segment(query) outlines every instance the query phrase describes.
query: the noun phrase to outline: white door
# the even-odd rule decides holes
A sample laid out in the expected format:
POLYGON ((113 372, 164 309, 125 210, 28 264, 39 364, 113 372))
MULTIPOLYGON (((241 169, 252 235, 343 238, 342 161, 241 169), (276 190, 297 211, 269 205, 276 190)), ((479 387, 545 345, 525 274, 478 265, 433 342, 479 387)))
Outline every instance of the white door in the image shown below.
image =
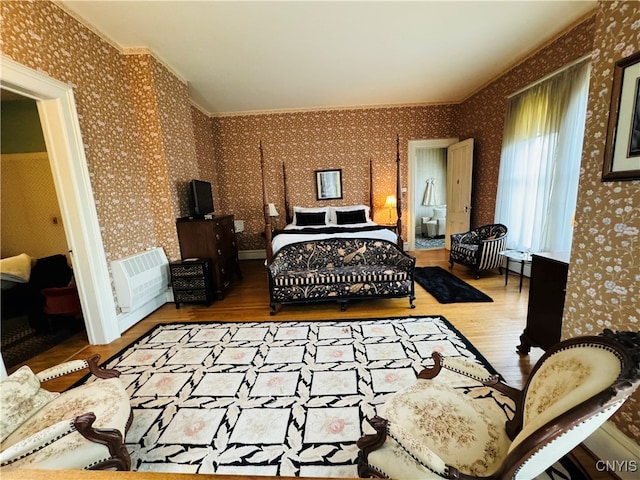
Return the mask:
POLYGON ((472 176, 473 162, 473 139, 468 139, 448 147, 447 170, 447 208, 445 242, 445 249, 450 250, 450 235, 454 233, 467 232, 470 227, 471 203, 472 176))

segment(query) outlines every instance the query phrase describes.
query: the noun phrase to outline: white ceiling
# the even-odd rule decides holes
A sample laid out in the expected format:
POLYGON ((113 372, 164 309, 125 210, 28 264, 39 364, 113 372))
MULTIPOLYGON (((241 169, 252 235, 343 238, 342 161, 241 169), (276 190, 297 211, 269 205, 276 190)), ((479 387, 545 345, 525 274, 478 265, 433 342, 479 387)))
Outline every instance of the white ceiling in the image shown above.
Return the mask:
POLYGON ((146 47, 188 83, 192 100, 210 114, 335 107, 460 102, 596 8, 597 0, 471 1, 314 1, 188 1, 166 0, 144 1, 64 0, 59 3, 121 49, 146 47))

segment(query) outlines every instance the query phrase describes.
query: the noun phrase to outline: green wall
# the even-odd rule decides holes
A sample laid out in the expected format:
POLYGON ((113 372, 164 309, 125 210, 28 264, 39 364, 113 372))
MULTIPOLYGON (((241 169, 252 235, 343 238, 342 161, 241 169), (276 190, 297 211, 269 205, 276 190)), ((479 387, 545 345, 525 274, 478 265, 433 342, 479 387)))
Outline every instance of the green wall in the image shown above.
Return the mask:
POLYGON ((0 108, 0 152, 4 154, 17 153, 45 152, 46 148, 35 100, 25 100, 17 100, 3 101, 0 108))

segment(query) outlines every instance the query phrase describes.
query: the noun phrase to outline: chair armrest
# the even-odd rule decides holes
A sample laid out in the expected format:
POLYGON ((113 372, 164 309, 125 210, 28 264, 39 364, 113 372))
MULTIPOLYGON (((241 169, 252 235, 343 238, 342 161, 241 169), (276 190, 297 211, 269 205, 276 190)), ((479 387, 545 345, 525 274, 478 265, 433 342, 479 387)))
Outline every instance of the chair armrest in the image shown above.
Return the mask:
POLYGON ((425 368, 418 374, 417 378, 424 379, 432 379, 436 377, 443 368, 475 380, 504 394, 512 400, 519 403, 522 397, 522 392, 504 383, 500 374, 492 374, 481 365, 456 357, 445 357, 438 352, 433 352, 432 357, 434 361, 434 366, 425 368))
POLYGON ((456 357, 446 357, 435 351, 431 354, 434 361, 434 366, 425 368, 418 374, 417 378, 424 379, 432 379, 436 377, 443 368, 476 380, 484 384, 491 382, 500 376, 492 374, 481 365, 456 357))
POLYGON ((464 233, 454 233, 456 234, 451 234, 450 237, 452 243, 460 243, 461 238, 466 234, 464 233))
POLYGON ((488 239, 483 239, 479 242, 482 244, 487 244, 491 243, 500 242, 506 239, 507 235, 506 234, 504 235, 499 237, 488 239))
MULTIPOLYGON (((130 458, 125 446, 123 434, 117 429, 102 428, 98 429, 93 427, 96 417, 92 411, 68 420, 63 420, 32 435, 12 445, 0 453, 0 466, 5 467, 33 455, 38 455, 50 446, 53 453, 57 456, 76 441, 70 439, 70 443, 64 440, 61 445, 55 443, 76 432, 90 443, 101 445, 111 458, 100 462, 107 469, 130 470, 131 466, 130 458)), ((46 464, 51 457, 51 452, 38 459, 46 464)), ((38 467, 37 456, 36 462, 31 464, 31 468, 51 468, 50 466, 44 467, 38 467)), ((63 465, 59 468, 77 468, 63 465)), ((65 460, 69 460, 71 457, 64 456, 65 460)))
POLYGON ((500 376, 491 373, 483 366, 459 357, 442 357, 442 366, 447 369, 454 372, 476 380, 484 384, 494 381, 492 380, 500 376))
POLYGON ((100 358, 100 355, 95 355, 85 360, 75 360, 67 362, 51 367, 40 372, 36 375, 41 382, 45 382, 68 374, 77 372, 88 368, 93 375, 99 378, 112 378, 120 376, 120 372, 116 370, 106 369, 99 367, 98 362, 100 358))
POLYGON ((449 468, 443 460, 435 453, 431 450, 422 442, 411 434, 407 429, 396 423, 387 422, 387 435, 391 438, 409 455, 416 461, 429 470, 444 478, 449 478, 449 468))
POLYGON ((9 447, 0 453, 0 466, 5 466, 35 453, 50 444, 76 431, 74 424, 74 420, 63 420, 55 424, 28 437, 9 447))

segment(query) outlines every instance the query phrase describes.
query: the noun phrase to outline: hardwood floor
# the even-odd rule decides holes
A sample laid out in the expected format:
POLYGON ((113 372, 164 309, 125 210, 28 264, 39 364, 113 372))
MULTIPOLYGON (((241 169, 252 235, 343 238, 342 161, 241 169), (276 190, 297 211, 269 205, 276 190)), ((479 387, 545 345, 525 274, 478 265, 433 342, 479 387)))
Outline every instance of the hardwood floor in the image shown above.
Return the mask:
MULTIPOLYGON (((495 301, 488 303, 470 303, 440 304, 427 292, 416 284, 416 309, 410 309, 407 298, 351 302, 346 312, 341 312, 337 304, 332 302, 298 305, 286 305, 274 316, 270 316, 269 299, 266 274, 262 260, 241 261, 243 280, 235 283, 223 300, 214 302, 208 307, 201 305, 183 305, 179 310, 172 304, 165 305, 125 332, 121 338, 107 345, 88 345, 85 334, 79 334, 48 351, 26 362, 35 372, 67 360, 86 357, 98 353, 105 360, 116 353, 159 323, 186 321, 214 320, 219 321, 265 321, 350 319, 394 316, 440 314, 449 320, 465 337, 469 339, 510 384, 519 388, 542 351, 534 348, 529 356, 520 356, 515 348, 519 343, 519 337, 525 325, 528 299, 528 280, 525 279, 522 292, 518 291, 517 277, 513 277, 505 288, 504 276, 495 271, 485 273, 477 281, 466 267, 455 264, 453 271, 456 275, 487 294, 495 301)), ((445 250, 418 250, 410 253, 416 257, 418 266, 439 265, 448 270, 448 257, 445 250)), ((63 390, 77 379, 73 378, 47 386, 63 390)))
MULTIPOLYGON (((88 345, 86 337, 80 334, 25 363, 36 372, 70 359, 85 358, 97 353, 101 355, 103 361, 115 354, 159 323, 182 321, 265 321, 351 319, 395 316, 440 314, 452 323, 487 359, 509 384, 518 388, 522 386, 532 367, 543 352, 534 348, 529 356, 521 356, 515 350, 526 322, 528 298, 528 279, 524 280, 522 292, 518 289, 518 277, 514 275, 505 287, 505 277, 497 272, 486 272, 477 281, 466 267, 455 264, 453 271, 456 275, 487 294, 495 301, 488 303, 471 303, 441 304, 416 284, 416 308, 411 310, 407 299, 392 299, 352 302, 346 312, 341 312, 337 304, 332 302, 312 304, 285 306, 274 316, 270 316, 268 288, 263 260, 241 261, 243 280, 235 283, 224 300, 214 302, 211 306, 183 306, 177 310, 173 304, 165 305, 124 333, 121 338, 107 345, 88 345)), ((438 265, 448 269, 448 253, 444 250, 419 250, 410 253, 416 257, 418 266, 438 265)), ((81 378, 82 373, 49 382, 47 388, 60 391, 68 387, 81 378)), ((585 468, 592 470, 595 462, 582 448, 578 453, 585 468)), ((603 479, 613 478, 593 471, 592 478, 603 479)), ((186 477, 200 480, 202 476, 186 477)), ((159 476, 164 480, 170 476, 159 476)))

